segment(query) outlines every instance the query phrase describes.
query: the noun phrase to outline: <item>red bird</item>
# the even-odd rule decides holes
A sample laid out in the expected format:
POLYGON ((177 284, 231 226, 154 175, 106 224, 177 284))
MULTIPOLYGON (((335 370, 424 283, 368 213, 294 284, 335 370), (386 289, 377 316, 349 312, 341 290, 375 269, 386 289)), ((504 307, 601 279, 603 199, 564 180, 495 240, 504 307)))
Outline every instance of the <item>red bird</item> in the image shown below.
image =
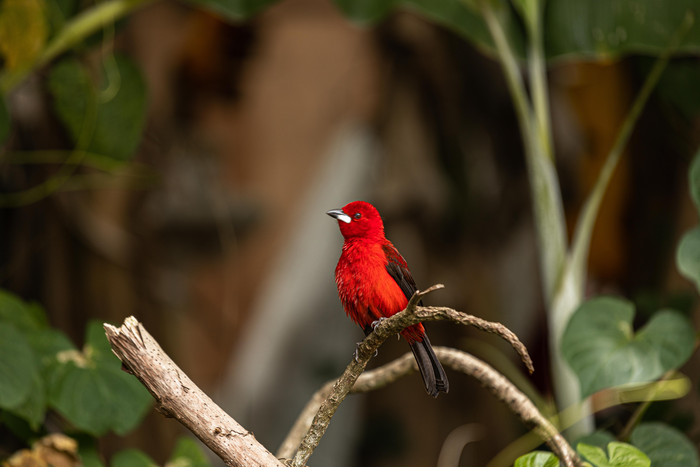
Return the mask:
MULTIPOLYGON (((417 288, 405 260, 389 240, 385 236, 383 222, 376 208, 367 202, 355 201, 340 209, 331 210, 326 213, 337 220, 344 239, 342 253, 335 271, 335 278, 340 299, 347 314, 367 335, 372 331, 374 322, 391 316, 404 309, 417 288)), ((402 330, 401 334, 408 342, 416 360, 427 392, 435 398, 441 392, 448 392, 449 384, 444 370, 434 352, 422 324, 418 324, 402 330)))

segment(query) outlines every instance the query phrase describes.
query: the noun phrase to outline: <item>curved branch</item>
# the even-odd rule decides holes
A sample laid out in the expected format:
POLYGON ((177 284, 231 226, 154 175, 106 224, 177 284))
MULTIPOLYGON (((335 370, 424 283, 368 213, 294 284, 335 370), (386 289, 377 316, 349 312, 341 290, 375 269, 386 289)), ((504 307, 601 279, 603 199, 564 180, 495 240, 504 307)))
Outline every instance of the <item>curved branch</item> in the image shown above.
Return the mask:
MULTIPOLYGON (((541 414, 532 401, 519 390, 506 378, 484 362, 463 351, 442 347, 434 347, 435 354, 446 367, 466 374, 475 378, 514 413, 526 425, 534 429, 535 433, 545 441, 560 459, 565 466, 570 467, 580 465, 580 461, 575 452, 548 419, 541 414)), ((349 392, 353 393, 364 393, 383 387, 418 370, 412 353, 408 353, 388 364, 362 374, 349 392)), ((277 457, 291 457, 299 445, 304 435, 311 427, 314 416, 333 388, 334 381, 330 381, 315 393, 305 407, 277 452, 277 457)))
POLYGON ((138 378, 156 399, 156 410, 165 416, 175 418, 192 432, 230 467, 285 467, 278 459, 256 440, 253 434, 245 429, 227 414, 191 381, 187 376, 165 353, 155 340, 134 317, 127 317, 122 326, 117 328, 108 324, 104 325, 107 337, 114 352, 123 364, 123 368, 138 378))
POLYGON ((500 323, 492 323, 473 316, 443 307, 417 307, 417 304, 426 294, 445 287, 441 284, 437 284, 422 292, 417 290, 407 304, 406 309, 379 323, 358 347, 355 359, 352 360, 338 380, 333 384, 327 397, 321 404, 306 434, 300 444, 291 465, 295 467, 302 467, 318 445, 338 407, 355 384, 370 358, 382 343, 388 338, 398 333, 407 327, 426 321, 448 319, 461 324, 471 325, 485 331, 498 334, 513 345, 531 372, 534 368, 526 349, 519 340, 517 336, 500 323))

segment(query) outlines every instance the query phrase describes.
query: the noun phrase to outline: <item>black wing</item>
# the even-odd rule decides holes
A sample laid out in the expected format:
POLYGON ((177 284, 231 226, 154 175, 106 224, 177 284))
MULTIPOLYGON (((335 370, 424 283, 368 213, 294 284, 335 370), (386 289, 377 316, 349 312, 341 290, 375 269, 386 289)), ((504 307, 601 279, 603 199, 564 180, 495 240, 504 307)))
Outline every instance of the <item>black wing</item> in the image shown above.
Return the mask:
MULTIPOLYGON (((405 260, 395 247, 390 242, 382 246, 388 261, 386 268, 387 271, 394 280, 399 286, 407 299, 410 300, 414 293, 418 290, 407 264, 405 260)), ((422 300, 418 305, 423 306, 422 300)))

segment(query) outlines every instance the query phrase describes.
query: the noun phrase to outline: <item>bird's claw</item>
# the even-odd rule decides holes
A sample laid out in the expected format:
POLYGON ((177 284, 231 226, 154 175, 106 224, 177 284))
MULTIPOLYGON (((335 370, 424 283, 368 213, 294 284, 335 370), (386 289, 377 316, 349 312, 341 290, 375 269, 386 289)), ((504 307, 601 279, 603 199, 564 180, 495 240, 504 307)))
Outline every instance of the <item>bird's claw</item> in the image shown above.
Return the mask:
POLYGON ((371 323, 371 326, 373 329, 377 326, 383 321, 389 318, 384 317, 380 317, 380 318, 376 320, 371 323))
MULTIPOLYGON (((359 347, 362 343, 363 342, 358 342, 356 346, 356 348, 353 354, 354 360, 357 362, 355 363, 360 363, 358 358, 359 354, 359 347)), ((374 357, 376 357, 378 354, 378 349, 375 349, 374 357)))

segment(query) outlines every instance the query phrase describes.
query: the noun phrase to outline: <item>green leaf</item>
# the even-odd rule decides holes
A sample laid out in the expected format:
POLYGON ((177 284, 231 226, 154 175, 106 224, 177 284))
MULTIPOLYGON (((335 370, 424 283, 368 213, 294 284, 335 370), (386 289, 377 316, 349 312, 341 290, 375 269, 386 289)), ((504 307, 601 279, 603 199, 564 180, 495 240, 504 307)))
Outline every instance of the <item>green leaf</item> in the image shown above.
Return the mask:
MULTIPOLYGON (((682 22, 688 10, 693 10, 697 13, 697 0, 678 0, 670 1, 648 0, 591 0, 587 1, 575 0, 548 0, 546 4, 545 17, 545 31, 546 49, 548 57, 553 58, 575 55, 609 59, 623 54, 638 53, 657 55, 667 47, 671 38, 682 22)), ((680 53, 698 53, 700 49, 700 28, 694 26, 676 52, 680 53)))
POLYGON ((559 467, 559 460, 552 452, 534 451, 515 459, 514 467, 559 467))
POLYGON ((676 429, 662 423, 642 423, 632 432, 630 442, 645 452, 651 460, 652 467, 696 467, 700 465, 696 448, 684 434, 676 429))
POLYGON ((54 109, 76 144, 85 130, 91 136, 89 144, 81 149, 111 157, 120 160, 126 160, 132 157, 141 139, 145 121, 146 99, 147 92, 145 82, 139 70, 131 60, 121 56, 115 56, 115 66, 111 73, 107 73, 100 89, 116 91, 115 95, 105 98, 109 94, 98 95, 85 68, 75 59, 70 58, 62 61, 52 68, 49 77, 49 88, 54 100, 54 109), (95 122, 86 120, 90 113, 89 105, 97 105, 95 122))
POLYGON ((0 424, 12 433, 16 438, 27 441, 33 438, 37 438, 37 432, 31 428, 28 422, 24 419, 15 415, 8 411, 0 411, 0 424))
POLYGON ((694 157, 692 163, 690 167, 688 176, 689 178, 689 186, 691 197, 697 209, 700 213, 700 151, 699 149, 694 157))
POLYGON ((158 467, 156 463, 147 455, 141 451, 136 449, 126 449, 115 454, 111 459, 110 466, 113 467, 158 467))
POLYGON ((334 0, 334 2, 346 17, 351 20, 360 24, 372 24, 378 22, 386 16, 395 4, 397 0, 334 0))
POLYGON ((53 328, 33 330, 26 333, 27 340, 34 352, 38 366, 42 371, 57 362, 58 354, 65 351, 75 350, 75 346, 65 334, 58 330, 53 328))
POLYGON ((572 317, 562 337, 562 353, 579 378, 582 394, 584 398, 602 389, 623 384, 655 380, 667 371, 681 366, 692 354, 695 337, 692 325, 681 313, 670 310, 661 310, 635 335, 632 328, 634 305, 626 300, 610 297, 598 297, 583 303, 572 317))
POLYGON ((3 0, 0 4, 0 52, 4 59, 4 68, 8 70, 16 70, 28 68, 32 64, 42 51, 48 35, 48 28, 44 12, 46 6, 44 0, 3 0))
MULTIPOLYGON (((490 55, 495 55, 495 47, 487 27, 478 11, 465 5, 463 1, 453 0, 399 0, 398 5, 414 11, 452 30, 472 42, 479 48, 490 55)), ((511 9, 501 6, 498 10, 498 15, 508 38, 514 53, 522 59, 525 55, 525 40, 523 32, 518 23, 518 19, 511 9)))
POLYGON ((105 467, 101 457, 95 446, 84 447, 82 442, 79 447, 79 452, 80 458, 82 462, 82 467, 105 467))
POLYGON ((121 368, 121 362, 112 351, 111 346, 106 336, 102 321, 92 320, 88 324, 86 330, 86 335, 85 344, 86 348, 85 353, 98 365, 117 370, 121 368))
POLYGON ((35 371, 32 378, 32 384, 27 399, 20 405, 9 410, 10 412, 27 421, 31 429, 35 432, 39 430, 44 420, 47 406, 47 398, 46 389, 43 378, 39 374, 39 372, 35 371))
POLYGON ((604 450, 600 447, 588 445, 584 443, 579 443, 577 446, 577 451, 588 461, 592 464, 598 467, 608 467, 610 464, 608 460, 604 450))
POLYGON ((596 446, 602 448, 607 447, 609 443, 615 441, 615 437, 607 431, 597 431, 589 435, 584 436, 578 439, 574 444, 577 445, 581 443, 588 445, 596 446))
POLYGON ((684 234, 676 252, 676 262, 678 269, 682 276, 694 283, 699 293, 700 291, 700 227, 697 227, 684 234))
POLYGON ((0 322, 10 323, 14 325, 21 331, 25 331, 41 329, 47 327, 47 318, 42 308, 37 304, 28 304, 14 294, 3 289, 0 289, 0 322))
POLYGON ((0 408, 13 409, 18 407, 26 401, 29 397, 37 370, 32 350, 26 340, 14 325, 0 322, 0 408))
POLYGON ((577 451, 596 467, 650 467, 651 462, 644 452, 629 444, 617 442, 612 442, 607 445, 608 453, 607 457, 605 451, 599 447, 580 443, 577 446, 577 451))
POLYGON ((111 430, 120 435, 125 434, 134 428, 141 420, 150 406, 151 398, 148 393, 132 375, 104 368, 80 368, 70 361, 52 378, 49 396, 51 405, 79 429, 96 436, 100 436, 111 430))
POLYGON ((226 19, 237 21, 246 19, 258 13, 265 8, 279 0, 184 0, 189 4, 202 7, 222 16, 226 19))
POLYGON ((100 436, 111 430, 120 435, 126 434, 138 425, 150 407, 152 402, 150 394, 136 378, 121 370, 121 362, 112 352, 101 324, 92 320, 87 326, 84 352, 66 353, 59 363, 51 368, 51 376, 49 394, 49 403, 78 428, 96 436, 100 436))
POLYGON ((174 450, 167 464, 171 467, 209 467, 211 465, 207 457, 201 449, 199 445, 194 439, 187 437, 180 437, 174 450))

